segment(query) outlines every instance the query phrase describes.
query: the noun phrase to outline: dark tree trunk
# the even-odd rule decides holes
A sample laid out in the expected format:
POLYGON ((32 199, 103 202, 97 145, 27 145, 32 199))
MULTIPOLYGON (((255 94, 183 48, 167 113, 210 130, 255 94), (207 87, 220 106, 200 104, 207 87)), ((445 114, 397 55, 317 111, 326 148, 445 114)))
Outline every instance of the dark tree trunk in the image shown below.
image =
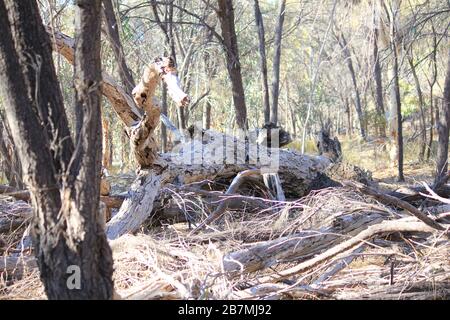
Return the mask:
POLYGON ((256 24, 258 31, 259 48, 260 60, 260 69, 261 75, 263 101, 264 115, 264 121, 267 125, 270 121, 270 113, 269 90, 268 83, 267 62, 265 44, 265 32, 263 20, 259 5, 259 0, 254 0, 254 7, 256 24))
POLYGON ((112 0, 102 0, 103 4, 103 10, 102 10, 105 20, 106 28, 106 32, 112 48, 114 55, 119 67, 119 75, 122 82, 128 94, 130 94, 135 86, 135 82, 133 78, 132 74, 126 62, 124 53, 120 38, 118 24, 114 10, 112 0))
POLYGON ((209 130, 211 127, 211 105, 209 101, 207 101, 204 103, 203 110, 203 116, 202 121, 203 125, 203 129, 209 130))
POLYGON ((13 144, 13 140, 2 115, 0 113, 0 154, 5 175, 8 181, 9 185, 19 190, 24 190, 24 185, 22 177, 22 170, 20 162, 17 151, 13 144))
POLYGON ((444 86, 444 97, 442 105, 439 113, 438 124, 438 146, 436 164, 435 189, 446 182, 448 178, 448 152, 449 136, 450 114, 450 49, 448 52, 448 59, 447 68, 444 86))
POLYGON ((385 115, 383 92, 382 75, 382 71, 379 57, 378 42, 378 30, 374 27, 373 50, 374 67, 375 87, 376 92, 375 97, 375 102, 377 114, 380 119, 379 124, 379 132, 382 137, 386 137, 385 115))
POLYGON ((223 41, 226 53, 227 67, 228 72, 232 86, 232 93, 236 116, 236 120, 237 126, 241 129, 247 129, 247 112, 241 70, 237 40, 235 29, 233 1, 231 0, 218 0, 219 9, 218 11, 218 15, 221 25, 223 41))
MULTIPOLYGON (((434 98, 433 94, 435 85, 437 81, 437 36, 433 25, 432 24, 433 36, 433 48, 432 57, 433 69, 431 81, 429 82, 430 90, 430 131, 428 144, 427 148, 426 159, 429 160, 431 155, 432 146, 433 140, 433 132, 435 124, 434 117, 434 98)), ((436 105, 437 107, 437 102, 436 105)))
POLYGON ((349 103, 348 98, 345 98, 345 111, 347 115, 347 127, 348 125, 347 134, 350 138, 351 137, 353 133, 352 130, 351 108, 349 103))
POLYGON ((79 224, 78 234, 73 235, 83 240, 78 247, 80 254, 80 266, 82 273, 83 294, 79 298, 96 298, 105 299, 113 297, 112 266, 112 254, 102 227, 99 206, 100 191, 102 136, 101 131, 101 90, 100 85, 102 81, 100 47, 101 25, 99 19, 101 7, 101 0, 76 0, 74 81, 75 93, 75 108, 82 110, 83 125, 74 155, 73 167, 69 168, 69 172, 77 175, 79 179, 68 180, 65 192, 69 191, 74 205, 69 209, 71 220, 80 219, 74 222, 75 226, 79 224), (83 232, 89 228, 91 232, 83 232), (84 179, 89 178, 89 183, 84 179))
MULTIPOLYGON (((37 3, 33 1, 13 1, 0 2, 0 27, 2 34, 0 41, 0 89, 6 103, 6 116, 20 159, 34 209, 32 232, 35 251, 45 290, 49 299, 100 299, 111 298, 113 293, 112 272, 112 255, 100 223, 98 207, 99 195, 99 175, 101 155, 100 107, 84 112, 86 121, 80 133, 81 140, 75 152, 70 138, 64 107, 53 64, 49 39, 40 19, 37 3), (71 278, 79 275, 81 288, 71 288, 71 278), (93 148, 87 148, 94 139, 98 141, 93 148), (40 72, 36 72, 36 61, 40 72), (92 135, 92 128, 98 133, 92 135), (98 126, 92 125, 95 120, 98 126)), ((100 27, 98 17, 100 13, 100 0, 77 3, 81 9, 77 18, 77 25, 86 25, 82 33, 98 45, 85 46, 84 41, 78 41, 78 56, 88 66, 78 68, 87 70, 82 78, 78 75, 75 87, 89 93, 89 97, 78 95, 86 104, 101 100, 94 96, 101 81, 99 55, 100 27), (92 72, 100 76, 87 80, 92 72)))
MULTIPOLYGON (((168 97, 167 88, 165 84, 162 85, 161 104, 161 113, 167 116, 168 110, 168 97)), ((166 153, 164 152, 168 152, 167 130, 166 126, 161 121, 161 129, 160 127, 161 135, 161 152, 166 153)))
MULTIPOLYGON (((414 63, 413 59, 412 54, 408 58, 408 63, 409 63, 414 80, 417 94, 419 102, 420 114, 420 132, 421 130, 420 138, 421 136, 420 142, 420 146, 418 159, 421 163, 424 160, 427 143, 426 134, 426 125, 424 107, 424 101, 421 87, 414 63)), ((411 51, 412 53, 412 48, 411 51)))
POLYGON ((343 51, 344 58, 346 61, 351 77, 355 93, 355 106, 357 113, 360 126, 360 132, 361 136, 365 141, 366 137, 366 134, 364 122, 364 116, 363 114, 360 93, 357 83, 356 74, 353 65, 353 63, 349 48, 345 38, 342 32, 338 36, 338 41, 343 51))
POLYGON ((47 34, 42 25, 38 27, 26 20, 37 19, 41 25, 38 8, 36 8, 29 12, 27 11, 32 5, 28 4, 28 1, 5 1, 8 11, 10 21, 15 21, 15 26, 11 30, 19 61, 23 68, 26 91, 21 92, 31 99, 38 99, 39 103, 35 103, 38 119, 43 122, 46 133, 51 142, 52 155, 56 169, 59 174, 63 173, 69 163, 73 149, 73 141, 69 139, 70 135, 67 118, 60 115, 65 113, 63 101, 56 75, 52 58, 49 40, 42 42, 38 40, 42 38, 48 38, 47 34), (45 87, 39 84, 39 79, 37 79, 37 75, 46 83, 45 87))
POLYGON ((323 155, 330 159, 334 163, 342 161, 342 152, 341 145, 337 137, 331 138, 330 126, 322 126, 322 128, 318 135, 316 143, 317 148, 319 152, 319 155, 323 155))
POLYGON ((391 70, 392 83, 391 90, 391 133, 391 137, 394 141, 396 150, 395 153, 397 157, 398 167, 398 181, 404 181, 403 168, 403 145, 402 124, 401 105, 400 94, 398 68, 397 44, 393 41, 391 44, 393 55, 393 64, 391 70))
POLYGON ((291 103, 290 102, 290 93, 289 82, 286 78, 285 84, 286 86, 286 102, 289 110, 289 114, 292 132, 292 136, 295 138, 297 135, 296 120, 294 111, 291 103))
POLYGON ((109 119, 108 120, 105 114, 102 119, 102 142, 103 146, 102 163, 103 168, 110 169, 112 163, 111 142, 111 133, 109 119))
POLYGON ((278 16, 277 24, 275 34, 275 39, 274 43, 275 49, 273 64, 272 94, 271 116, 270 119, 271 122, 276 125, 278 121, 278 108, 279 92, 280 74, 281 52, 282 33, 284 21, 286 0, 281 0, 278 16))

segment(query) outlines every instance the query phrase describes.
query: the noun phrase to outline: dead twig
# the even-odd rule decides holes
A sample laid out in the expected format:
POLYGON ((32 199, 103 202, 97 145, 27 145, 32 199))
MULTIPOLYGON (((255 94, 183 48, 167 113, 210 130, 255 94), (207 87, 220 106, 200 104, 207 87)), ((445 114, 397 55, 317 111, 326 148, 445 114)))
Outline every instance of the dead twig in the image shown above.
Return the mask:
MULTIPOLYGON (((192 231, 190 235, 196 234, 203 228, 207 225, 210 224, 221 217, 225 212, 228 207, 228 202, 229 204, 230 199, 226 199, 221 203, 217 209, 213 212, 198 226, 192 231)), ((253 175, 261 174, 261 171, 258 169, 249 169, 251 170, 246 170, 239 173, 236 176, 225 193, 225 195, 231 195, 235 194, 240 186, 244 180, 244 178, 253 175)))
POLYGON ((371 196, 375 198, 382 203, 386 205, 393 205, 401 208, 407 211, 416 217, 427 225, 437 230, 442 231, 447 230, 434 220, 428 216, 412 205, 404 201, 394 197, 384 194, 373 188, 358 182, 350 181, 342 181, 343 185, 358 190, 363 193, 371 196))

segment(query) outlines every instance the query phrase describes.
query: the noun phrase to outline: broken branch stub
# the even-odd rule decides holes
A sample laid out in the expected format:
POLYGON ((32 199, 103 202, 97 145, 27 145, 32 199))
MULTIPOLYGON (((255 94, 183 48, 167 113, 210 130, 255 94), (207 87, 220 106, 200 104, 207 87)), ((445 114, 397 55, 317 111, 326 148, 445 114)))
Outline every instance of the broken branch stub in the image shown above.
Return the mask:
POLYGON ((137 162, 141 168, 147 168, 158 161, 158 148, 154 134, 156 128, 160 121, 161 111, 159 103, 155 97, 155 91, 161 79, 167 84, 169 94, 177 104, 182 105, 189 103, 189 96, 181 89, 179 80, 174 67, 172 59, 165 57, 155 59, 155 61, 145 67, 143 75, 138 85, 133 89, 132 93, 134 101, 138 107, 144 110, 145 114, 139 123, 131 129, 129 135, 132 142, 132 146, 137 162))

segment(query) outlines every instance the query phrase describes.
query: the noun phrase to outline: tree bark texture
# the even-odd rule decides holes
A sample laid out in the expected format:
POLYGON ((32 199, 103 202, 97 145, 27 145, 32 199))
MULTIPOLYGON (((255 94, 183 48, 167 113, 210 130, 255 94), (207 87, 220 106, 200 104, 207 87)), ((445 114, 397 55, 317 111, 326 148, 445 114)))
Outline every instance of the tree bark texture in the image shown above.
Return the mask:
POLYGON ((450 115, 450 49, 448 52, 448 57, 447 68, 444 86, 444 97, 442 105, 440 109, 438 122, 438 147, 436 169, 435 187, 446 182, 448 175, 448 149, 449 137, 450 115))
POLYGON ((280 75, 281 53, 281 47, 283 27, 284 22, 285 12, 286 0, 281 0, 279 8, 278 17, 275 33, 275 42, 274 40, 275 50, 273 64, 272 94, 271 116, 270 119, 271 122, 276 125, 278 121, 278 107, 279 93, 280 75))
POLYGON ((391 160, 396 160, 398 169, 398 181, 404 181, 403 168, 403 141, 402 126, 401 103, 400 95, 398 61, 397 44, 392 40, 391 46, 393 54, 393 59, 390 73, 392 81, 390 96, 390 136, 392 140, 393 148, 391 151, 391 160))
POLYGON ((115 60, 117 61, 119 69, 119 75, 124 87, 125 87, 128 94, 131 94, 135 84, 131 70, 129 69, 125 59, 125 56, 122 44, 120 40, 119 30, 119 26, 117 22, 116 16, 113 5, 112 0, 102 0, 103 6, 103 14, 105 19, 106 31, 109 40, 114 54, 115 60))
POLYGON ((101 225, 98 220, 99 178, 101 143, 100 104, 95 108, 87 108, 100 99, 95 87, 101 85, 99 51, 100 29, 98 18, 100 11, 100 1, 77 1, 78 32, 91 39, 78 40, 79 60, 84 53, 83 65, 78 65, 77 90, 77 100, 87 120, 80 133, 80 140, 75 150, 69 132, 65 111, 53 64, 49 38, 42 24, 36 1, 8 1, 0 3, 0 23, 3 34, 0 40, 0 74, 2 94, 7 102, 6 115, 21 162, 27 185, 30 191, 34 212, 31 232, 42 281, 49 299, 102 299, 111 298, 113 293, 111 252, 101 225), (81 290, 71 290, 68 286, 68 266, 79 266, 81 290), (98 75, 88 79, 79 77, 88 74, 98 75), (98 183, 86 183, 93 178, 97 176, 98 183), (100 141, 100 149, 97 144, 94 140, 100 141), (83 72, 83 68, 88 68, 88 72, 83 72))
POLYGON ((265 32, 262 14, 260 10, 259 4, 259 0, 254 0, 255 21, 257 26, 258 34, 260 62, 260 67, 262 88, 264 115, 264 121, 267 125, 270 121, 270 112, 269 89, 268 82, 267 63, 265 43, 266 43, 265 36, 265 32))
POLYGON ((362 110, 362 106, 361 102, 360 93, 357 82, 355 70, 353 65, 352 56, 351 56, 348 44, 342 32, 338 36, 339 43, 343 51, 344 59, 346 60, 347 66, 349 70, 353 85, 355 94, 355 106, 360 126, 360 133, 362 138, 366 140, 366 134, 364 120, 364 115, 362 110))
POLYGON ((375 100, 376 104, 376 108, 377 114, 380 119, 380 125, 379 127, 381 136, 385 137, 386 135, 385 114, 384 101, 383 87, 382 78, 382 71, 380 61, 378 46, 378 32, 377 28, 374 28, 373 43, 373 48, 374 70, 376 98, 375 100))
POLYGON ((239 59, 239 53, 236 33, 235 28, 233 1, 231 0, 218 0, 218 8, 219 6, 218 15, 222 31, 223 42, 224 48, 226 52, 227 68, 232 87, 232 93, 236 116, 236 122, 239 129, 247 129, 248 126, 247 121, 247 111, 245 99, 245 95, 242 78, 241 67, 239 59))
POLYGON ((424 110, 425 106, 423 95, 419 79, 417 73, 412 54, 408 56, 408 61, 410 66, 414 81, 416 89, 417 96, 419 101, 420 119, 420 147, 419 152, 418 159, 421 163, 424 160, 427 143, 426 127, 425 114, 424 110))

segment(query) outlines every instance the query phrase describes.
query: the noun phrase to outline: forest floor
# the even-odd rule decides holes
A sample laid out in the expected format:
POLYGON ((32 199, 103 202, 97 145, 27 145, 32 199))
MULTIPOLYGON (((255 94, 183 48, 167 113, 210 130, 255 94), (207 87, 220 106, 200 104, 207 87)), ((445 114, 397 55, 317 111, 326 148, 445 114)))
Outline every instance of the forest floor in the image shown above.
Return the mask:
MULTIPOLYGON (((126 235, 110 242, 113 252, 115 270, 114 277, 116 291, 122 299, 450 299, 450 266, 449 259, 450 241, 441 233, 432 233, 427 235, 395 233, 388 236, 372 237, 362 241, 363 245, 344 251, 281 281, 271 281, 271 277, 291 268, 307 263, 316 257, 342 244, 369 228, 379 226, 372 224, 376 220, 382 223, 409 221, 405 212, 383 204, 350 188, 328 188, 313 192, 304 198, 288 202, 274 202, 271 210, 247 211, 229 211, 213 229, 193 236, 187 223, 182 223, 152 227, 145 225, 136 235, 126 235), (244 256, 253 250, 262 255, 277 246, 283 246, 300 236, 299 244, 273 252, 273 256, 261 257, 261 263, 254 263, 244 267, 248 271, 235 277, 225 262, 244 256), (353 218, 360 227, 350 226, 348 230, 337 236, 334 228, 337 222, 353 218), (379 217, 374 220, 363 220, 368 216, 379 217)), ((360 144, 357 140, 341 139, 344 160, 371 171, 374 181, 383 189, 393 190, 405 185, 413 185, 432 181, 434 164, 430 162, 419 164, 415 158, 417 154, 414 143, 407 144, 405 150, 405 182, 396 182, 396 168, 392 167, 382 144, 376 142, 360 144)), ((30 266, 11 276, 0 277, 0 299, 46 299, 36 267, 30 266)), ((0 255, 17 254, 17 243, 25 228, 24 223, 12 233, 0 235, 0 255)), ((113 193, 126 190, 134 179, 134 173, 111 177, 113 193)), ((0 210, 12 212, 23 210, 24 203, 0 198, 0 210)))

